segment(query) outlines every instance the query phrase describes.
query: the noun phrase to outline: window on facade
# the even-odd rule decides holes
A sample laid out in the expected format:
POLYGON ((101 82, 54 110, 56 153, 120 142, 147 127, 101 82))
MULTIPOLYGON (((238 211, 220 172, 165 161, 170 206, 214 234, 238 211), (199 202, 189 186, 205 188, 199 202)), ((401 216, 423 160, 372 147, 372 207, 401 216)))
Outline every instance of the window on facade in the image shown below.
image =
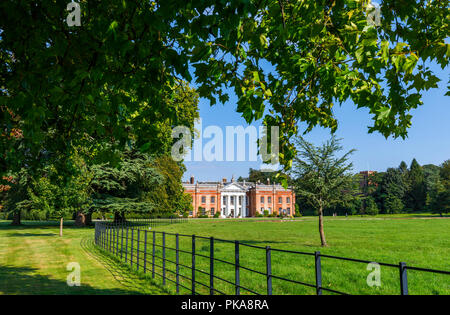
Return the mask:
POLYGON ((201 199, 201 203, 206 203, 206 196, 202 196, 201 199))
POLYGON ((226 205, 226 198, 224 195, 223 200, 223 205, 226 205))
POLYGON ((193 215, 193 211, 189 211, 189 215, 192 216, 193 215))
POLYGON ((291 214, 290 207, 288 207, 287 210, 287 214, 290 215, 291 214))
POLYGON ((271 197, 272 196, 268 196, 268 203, 271 203, 272 202, 271 197))
POLYGON ((279 197, 278 199, 278 203, 282 203, 282 197, 279 197))
POLYGON ((230 204, 233 205, 234 205, 234 196, 230 196, 230 204))
POLYGON ((215 209, 213 206, 210 211, 210 214, 213 215, 215 214, 215 209))
POLYGON ((215 196, 211 196, 210 201, 211 203, 215 203, 215 196))
POLYGON ((261 207, 261 213, 265 212, 264 211, 264 207, 261 207))
POLYGON ((280 215, 282 212, 282 208, 280 206, 279 211, 280 215))
POLYGON ((290 203, 290 197, 287 197, 286 200, 287 203, 290 203))
POLYGON ((260 202, 263 203, 264 203, 264 196, 261 196, 260 198, 260 202))
POLYGON ((268 208, 270 215, 272 212, 272 208, 270 207, 268 208))
POLYGON ((201 208, 201 215, 205 215, 206 213, 206 208, 201 208))
POLYGON ((239 205, 242 205, 242 198, 244 197, 240 196, 239 197, 239 205))

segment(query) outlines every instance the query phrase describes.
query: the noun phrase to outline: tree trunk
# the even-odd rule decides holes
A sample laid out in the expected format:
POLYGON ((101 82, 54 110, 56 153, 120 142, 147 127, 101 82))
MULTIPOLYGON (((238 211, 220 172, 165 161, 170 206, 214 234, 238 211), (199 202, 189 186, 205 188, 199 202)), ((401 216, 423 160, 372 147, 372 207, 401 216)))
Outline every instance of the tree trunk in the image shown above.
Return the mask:
POLYGON ((14 225, 21 225, 21 212, 20 210, 15 212, 14 211, 13 220, 11 224, 14 225))
POLYGON ((81 212, 83 211, 79 211, 76 213, 75 224, 77 226, 86 226, 86 216, 81 212))
POLYGON ((90 212, 86 214, 85 219, 85 224, 88 226, 92 225, 92 212, 90 212))
POLYGON ((116 212, 114 215, 114 223, 124 223, 126 221, 125 216, 125 214, 123 214, 116 212))
POLYGON ((59 236, 62 237, 63 235, 63 217, 61 217, 60 222, 60 231, 59 236))
POLYGON ((324 233, 323 224, 323 210, 321 206, 319 209, 319 230, 321 241, 321 245, 324 247, 328 246, 327 245, 324 233))

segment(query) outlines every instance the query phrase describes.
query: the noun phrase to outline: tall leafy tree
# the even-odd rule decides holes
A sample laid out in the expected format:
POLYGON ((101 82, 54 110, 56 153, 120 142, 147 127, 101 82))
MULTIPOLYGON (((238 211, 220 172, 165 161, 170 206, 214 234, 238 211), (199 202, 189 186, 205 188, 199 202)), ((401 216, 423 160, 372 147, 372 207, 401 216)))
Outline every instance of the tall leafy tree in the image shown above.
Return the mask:
POLYGON ((446 160, 441 166, 440 171, 440 180, 436 188, 436 194, 431 206, 432 206, 433 212, 437 212, 442 216, 443 213, 450 213, 450 160, 446 160))
POLYGON ((449 186, 450 184, 450 159, 443 162, 440 169, 440 177, 444 184, 444 185, 449 186))
POLYGON ((22 211, 30 211, 29 193, 28 188, 30 184, 31 179, 31 175, 26 168, 22 168, 21 170, 12 174, 10 182, 8 181, 7 187, 3 187, 2 191, 2 208, 3 212, 9 216, 13 216, 12 225, 20 225, 21 221, 22 211))
POLYGON ((155 168, 151 166, 153 162, 151 157, 146 154, 141 153, 134 150, 127 150, 121 153, 123 155, 117 165, 113 165, 110 163, 96 164, 91 167, 93 174, 93 178, 90 184, 91 188, 94 192, 93 197, 93 205, 94 210, 105 211, 114 213, 114 222, 122 222, 125 218, 126 214, 131 212, 138 213, 150 213, 156 209, 157 205, 146 199, 146 194, 159 186, 164 181, 162 177, 155 168))
POLYGON ((181 180, 183 174, 184 168, 183 166, 173 160, 171 156, 165 155, 154 158, 151 166, 155 168, 162 178, 161 183, 150 192, 147 194, 146 198, 158 206, 157 213, 174 214, 182 215, 185 213, 190 211, 192 207, 192 201, 191 196, 185 193, 181 180))
POLYGON ((399 168, 400 172, 406 176, 407 176, 408 172, 408 167, 405 161, 402 161, 399 166, 399 168))
POLYGON ((342 201, 342 193, 352 181, 352 175, 348 173, 352 170, 352 163, 348 162, 350 156, 355 150, 351 150, 339 157, 337 155, 343 148, 340 143, 340 140, 333 136, 330 140, 320 146, 315 146, 299 136, 296 141, 298 154, 295 158, 292 172, 295 179, 296 194, 304 197, 317 212, 319 216, 319 232, 322 246, 327 246, 324 232, 323 221, 323 212, 325 208, 331 207, 342 201))
POLYGON ((424 176, 422 168, 416 160, 417 159, 413 159, 411 163, 410 168, 408 174, 409 183, 410 185, 406 195, 406 206, 414 211, 422 210, 424 208, 426 201, 426 189, 424 180, 424 176))
POLYGON ((404 178, 402 172, 399 168, 388 168, 386 172, 384 173, 379 187, 379 191, 378 195, 382 210, 386 213, 396 213, 400 212, 404 209, 404 205, 402 201, 405 195, 406 191, 404 182, 404 178))
MULTIPOLYGON (((174 115, 174 109, 166 106, 166 98, 176 85, 181 86, 183 81, 196 82, 200 96, 208 98, 213 105, 216 101, 225 102, 229 99, 228 91, 233 91, 238 97, 237 109, 248 122, 264 117, 265 125, 280 125, 280 162, 288 168, 296 152, 291 141, 297 130, 297 121, 306 122, 309 130, 317 125, 336 130, 337 122, 331 107, 349 100, 357 107, 367 108, 373 120, 368 132, 379 132, 385 136, 405 137, 411 122, 409 111, 421 105, 421 91, 436 87, 439 80, 429 67, 430 61, 447 68, 450 57, 448 39, 448 6, 446 1, 415 0, 406 2, 387 0, 381 2, 380 24, 368 18, 371 9, 369 0, 318 1, 252 0, 223 1, 213 0, 122 1, 80 1, 82 26, 68 26, 65 1, 7 1, 0 2, 0 103, 21 120, 16 120, 1 112, 7 135, 15 128, 23 131, 22 144, 33 157, 44 147, 59 156, 69 156, 71 145, 78 145, 88 134, 113 138, 123 145, 136 133, 136 143, 147 151, 151 150, 153 128, 142 128, 156 117, 163 120, 174 115), (139 119, 132 119, 145 101, 149 108, 139 113, 139 119), (264 111, 268 105, 273 110, 264 111)), ((8 166, 19 169, 25 157, 17 153, 19 143, 0 136, 0 145, 8 166)))
POLYGON ((424 176, 424 184, 426 192, 426 208, 430 208, 433 202, 442 186, 440 175, 440 167, 432 164, 427 164, 422 167, 424 176))

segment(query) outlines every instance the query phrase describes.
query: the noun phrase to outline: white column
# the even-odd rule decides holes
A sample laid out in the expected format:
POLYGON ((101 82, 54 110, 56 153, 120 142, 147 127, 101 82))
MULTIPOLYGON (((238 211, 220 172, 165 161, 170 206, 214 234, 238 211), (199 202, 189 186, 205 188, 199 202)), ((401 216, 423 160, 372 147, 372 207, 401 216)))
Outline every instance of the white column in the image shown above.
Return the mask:
POLYGON ((234 195, 234 217, 236 218, 238 217, 238 213, 239 203, 238 195, 234 195))
POLYGON ((229 214, 230 199, 230 196, 228 195, 226 196, 227 200, 226 213, 226 218, 229 214))
POLYGON ((234 216, 235 218, 239 218, 239 195, 236 195, 236 205, 235 209, 237 210, 234 210, 234 216))

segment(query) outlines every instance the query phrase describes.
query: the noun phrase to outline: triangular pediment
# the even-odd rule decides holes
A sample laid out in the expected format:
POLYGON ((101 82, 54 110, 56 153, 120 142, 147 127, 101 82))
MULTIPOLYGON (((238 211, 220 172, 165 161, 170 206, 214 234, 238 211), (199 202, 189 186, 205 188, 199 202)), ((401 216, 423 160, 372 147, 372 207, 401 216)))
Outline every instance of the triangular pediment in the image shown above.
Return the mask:
POLYGON ((232 183, 226 184, 222 189, 222 191, 246 191, 246 189, 241 185, 237 183, 233 182, 232 183))

